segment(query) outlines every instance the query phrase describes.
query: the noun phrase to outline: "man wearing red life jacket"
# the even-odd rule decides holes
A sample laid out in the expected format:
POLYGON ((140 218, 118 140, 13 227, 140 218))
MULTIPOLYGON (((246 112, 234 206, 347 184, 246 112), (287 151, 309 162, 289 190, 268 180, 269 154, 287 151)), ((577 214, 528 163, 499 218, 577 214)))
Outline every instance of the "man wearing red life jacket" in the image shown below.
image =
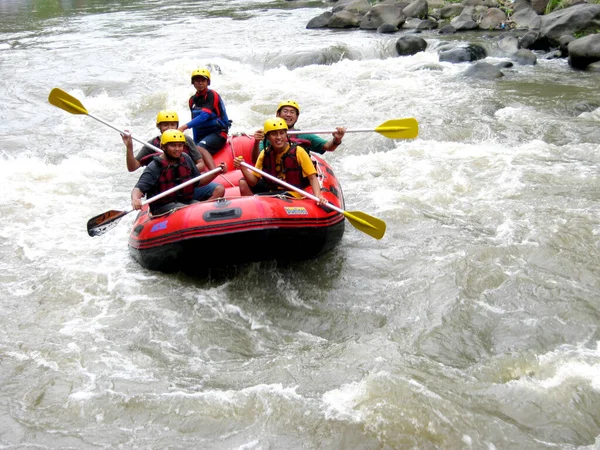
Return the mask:
MULTIPOLYGON (((184 150, 192 159, 201 173, 206 168, 210 171, 216 167, 212 156, 205 149, 198 149, 194 143, 192 138, 186 136, 186 141, 184 150)), ((142 166, 147 166, 154 156, 160 154, 155 150, 147 145, 143 147, 134 157, 133 146, 127 147, 126 157, 127 167, 129 172, 133 172, 142 166)), ((179 125, 179 119, 176 111, 168 110, 162 110, 157 113, 156 125, 160 132, 160 135, 147 142, 156 147, 160 147, 160 139, 163 132, 170 129, 176 129, 179 125)))
POLYGON ((229 119, 222 99, 216 91, 209 89, 211 74, 206 68, 193 70, 191 77, 191 81, 196 89, 196 93, 189 99, 189 105, 192 117, 192 120, 186 124, 179 127, 182 132, 192 127, 194 137, 194 141, 199 148, 203 148, 213 155, 223 148, 227 140, 228 131, 231 124, 229 119))
MULTIPOLYGON (((270 143, 260 154, 255 164, 256 168, 297 187, 303 189, 310 185, 314 195, 319 198, 320 205, 327 201, 322 195, 314 164, 308 154, 302 147, 295 144, 290 145, 287 134, 287 123, 281 118, 267 119, 262 130, 270 143)), ((265 179, 260 175, 241 165, 243 157, 234 158, 234 168, 242 170, 244 179, 240 180, 240 195, 250 195, 269 192, 282 192, 286 191, 285 187, 275 182, 265 179)), ((290 194, 295 197, 302 197, 293 190, 290 194)))
MULTIPOLYGON (((332 135, 332 139, 327 140, 314 134, 300 134, 289 137, 290 142, 299 144, 307 151, 322 154, 328 151, 334 151, 342 142, 346 128, 344 127, 337 127, 335 132, 332 135)), ((277 108, 276 116, 285 120, 289 130, 297 130, 294 128, 300 113, 300 108, 297 102, 293 100, 287 100, 280 103, 277 108)), ((260 151, 264 146, 264 135, 260 129, 254 134, 255 142, 252 154, 253 163, 256 160, 260 151)))
MULTIPOLYGON (((185 137, 179 130, 166 130, 161 137, 161 147, 163 153, 153 158, 140 177, 131 194, 131 201, 133 209, 140 209, 142 205, 142 199, 145 195, 150 198, 200 175, 196 166, 188 154, 184 153, 185 137)), ((202 187, 196 187, 189 185, 165 197, 150 203, 150 209, 153 215, 159 215, 176 208, 182 207, 196 201, 215 199, 223 196, 224 188, 219 184, 209 197, 202 191, 202 187)), ((201 184, 206 185, 219 174, 215 174, 211 177, 201 180, 201 184)), ((124 134, 123 139, 126 144, 131 140, 131 136, 124 134)))

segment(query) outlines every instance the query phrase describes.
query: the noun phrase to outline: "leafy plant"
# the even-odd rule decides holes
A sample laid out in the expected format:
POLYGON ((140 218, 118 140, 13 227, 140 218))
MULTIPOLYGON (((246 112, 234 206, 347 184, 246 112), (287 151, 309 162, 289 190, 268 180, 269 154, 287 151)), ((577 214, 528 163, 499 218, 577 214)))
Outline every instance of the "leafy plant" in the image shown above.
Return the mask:
POLYGON ((548 14, 554 10, 563 9, 567 6, 564 0, 550 0, 547 5, 545 10, 545 14, 548 14))

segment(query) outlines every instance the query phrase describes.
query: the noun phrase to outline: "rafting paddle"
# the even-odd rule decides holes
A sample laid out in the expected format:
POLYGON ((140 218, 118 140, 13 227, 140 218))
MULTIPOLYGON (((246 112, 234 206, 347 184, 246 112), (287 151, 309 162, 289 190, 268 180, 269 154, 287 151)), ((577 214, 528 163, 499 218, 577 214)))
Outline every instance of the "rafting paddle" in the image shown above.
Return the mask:
MULTIPOLYGON (((376 132, 390 139, 412 139, 418 136, 418 122, 413 118, 402 118, 388 120, 377 127, 373 129, 347 129, 345 133, 366 132, 376 132)), ((286 133, 289 135, 312 134, 331 134, 337 131, 335 130, 291 130, 286 133)))
MULTIPOLYGON (((346 211, 327 202, 323 206, 343 214, 355 228, 377 239, 381 239, 385 233, 386 229, 386 225, 384 221, 369 215, 360 211, 346 211)), ((243 161, 241 165, 289 189, 297 192, 319 203, 319 198, 297 187, 275 177, 243 161)))
MULTIPOLYGON (((103 234, 114 227, 120 219, 134 210, 132 209, 126 211, 110 210, 89 219, 87 223, 87 230, 90 237, 98 236, 103 234)), ((223 168, 219 167, 214 169, 178 185, 159 194, 143 201, 142 205, 149 204, 187 186, 203 179, 222 170, 223 168)))
MULTIPOLYGON (((50 93, 48 99, 49 103, 72 114, 84 114, 112 128, 122 134, 130 134, 101 119, 90 114, 79 100, 59 88, 54 88, 50 93)), ((130 137, 139 143, 156 151, 162 153, 161 149, 147 142, 138 139, 133 136, 130 137)))

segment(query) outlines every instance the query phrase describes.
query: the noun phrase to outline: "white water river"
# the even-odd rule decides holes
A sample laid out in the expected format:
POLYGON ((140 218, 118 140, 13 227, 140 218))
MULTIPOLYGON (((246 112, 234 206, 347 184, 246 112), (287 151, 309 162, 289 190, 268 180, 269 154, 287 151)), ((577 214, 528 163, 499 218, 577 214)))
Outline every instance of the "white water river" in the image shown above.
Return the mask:
MULTIPOLYGON (((0 174, 3 188, 0 203, 0 444, 1 448, 438 449, 591 449, 600 446, 600 178, 600 75, 570 70, 565 60, 539 60, 537 66, 507 68, 503 79, 487 82, 462 78, 466 64, 438 63, 437 48, 446 43, 435 33, 421 35, 429 42, 428 51, 409 57, 394 57, 395 36, 361 31, 305 30, 309 19, 332 7, 332 3, 242 0, 113 2, 98 0, 51 3, 33 0, 0 3, 0 174), (90 238, 85 231, 87 219, 109 209, 129 209, 129 194, 139 175, 126 172, 124 148, 117 132, 86 115, 72 115, 46 102, 52 88, 59 87, 79 99, 90 113, 144 139, 154 137, 156 111, 171 107, 187 120, 190 72, 201 65, 212 68, 212 86, 225 100, 234 132, 252 131, 273 113, 279 101, 292 97, 301 104, 301 128, 372 128, 391 118, 414 117, 420 122, 419 139, 394 141, 375 133, 348 134, 338 151, 326 155, 343 186, 347 208, 385 219, 388 233, 379 242, 349 226, 339 248, 315 261, 282 268, 273 263, 253 264, 226 278, 199 279, 144 270, 128 255, 127 240, 133 213, 102 237, 90 238)), ((494 41, 481 35, 454 35, 451 43, 482 42, 497 63, 494 41)), ((250 243, 239 251, 260 251, 250 243)))

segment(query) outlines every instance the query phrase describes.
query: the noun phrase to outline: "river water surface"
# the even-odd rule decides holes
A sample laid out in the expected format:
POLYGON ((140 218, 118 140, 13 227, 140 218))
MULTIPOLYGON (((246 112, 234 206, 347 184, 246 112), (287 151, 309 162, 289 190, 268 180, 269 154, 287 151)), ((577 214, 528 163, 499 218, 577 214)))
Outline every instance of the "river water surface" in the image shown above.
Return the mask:
MULTIPOLYGON (((361 31, 305 30, 307 20, 331 8, 332 3, 253 0, 171 1, 8 1, 0 2, 0 174, 4 191, 0 199, 0 444, 1 448, 432 449, 588 449, 600 447, 600 105, 600 75, 570 70, 565 60, 539 60, 536 66, 515 66, 497 81, 471 81, 461 76, 467 65, 438 63, 437 48, 447 44, 436 34, 424 35, 429 49, 411 57, 394 57, 395 36, 361 31), (203 65, 212 68, 212 86, 225 100, 235 133, 255 130, 284 98, 297 99, 302 109, 299 125, 304 128, 373 128, 391 118, 414 117, 420 122, 419 139, 394 141, 375 133, 348 134, 338 151, 326 155, 343 185, 347 209, 364 211, 387 222, 387 235, 379 242, 349 225, 339 248, 317 260, 285 267, 267 263, 249 265, 226 277, 201 278, 147 271, 131 259, 126 246, 133 213, 102 237, 87 236, 86 220, 108 209, 129 209, 129 194, 140 173, 126 172, 124 147, 117 132, 88 116, 70 114, 47 103, 49 91, 57 86, 79 99, 90 113, 145 140, 156 135, 154 122, 158 109, 173 108, 186 120, 191 71, 203 65)), ((480 35, 455 35, 450 44, 478 41, 488 48, 490 63, 499 60, 493 41, 480 35)), ((250 241, 247 246, 224 251, 259 252, 250 241)))

